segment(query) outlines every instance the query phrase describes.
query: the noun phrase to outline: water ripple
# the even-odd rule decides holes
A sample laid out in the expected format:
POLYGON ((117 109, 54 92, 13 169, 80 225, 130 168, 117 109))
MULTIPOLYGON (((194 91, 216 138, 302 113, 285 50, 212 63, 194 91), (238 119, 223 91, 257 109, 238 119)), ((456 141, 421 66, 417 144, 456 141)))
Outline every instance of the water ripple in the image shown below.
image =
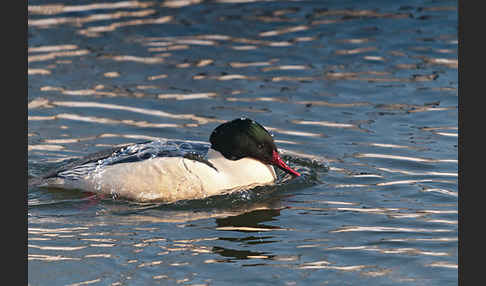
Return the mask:
POLYGON ((278 280, 286 285, 355 284, 443 285, 457 283, 458 255, 458 111, 457 6, 419 0, 392 3, 358 2, 223 0, 214 1, 186 0, 53 3, 31 0, 28 4, 28 165, 29 180, 47 171, 103 149, 151 140, 186 140, 205 143, 214 126, 239 116, 250 116, 271 130, 284 160, 304 175, 292 181, 281 172, 275 185, 201 200, 183 201, 172 204, 142 204, 77 192, 29 187, 27 200, 29 284, 96 285, 160 284, 225 285, 271 284, 278 280))

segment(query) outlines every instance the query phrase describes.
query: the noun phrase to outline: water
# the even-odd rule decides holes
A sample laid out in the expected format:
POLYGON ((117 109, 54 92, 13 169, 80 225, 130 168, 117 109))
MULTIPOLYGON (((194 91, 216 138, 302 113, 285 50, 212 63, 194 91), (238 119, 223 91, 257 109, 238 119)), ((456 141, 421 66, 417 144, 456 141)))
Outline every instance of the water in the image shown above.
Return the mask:
POLYGON ((307 180, 286 181, 275 186, 194 201, 184 201, 172 204, 141 204, 64 190, 30 188, 28 194, 28 281, 30 285, 364 285, 457 285, 457 221, 458 217, 457 158, 458 77, 457 72, 457 1, 166 1, 29 1, 28 52, 29 59, 28 102, 28 173, 33 177, 72 160, 114 146, 157 139, 207 141, 211 130, 222 122, 245 115, 268 127, 289 164, 306 173, 307 180))

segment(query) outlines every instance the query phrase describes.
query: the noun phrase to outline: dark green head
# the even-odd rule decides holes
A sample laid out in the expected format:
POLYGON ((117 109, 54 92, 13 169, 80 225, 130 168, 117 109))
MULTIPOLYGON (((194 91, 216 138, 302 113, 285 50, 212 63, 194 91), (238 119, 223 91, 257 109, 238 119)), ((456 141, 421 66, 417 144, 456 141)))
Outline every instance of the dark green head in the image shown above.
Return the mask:
POLYGON ((274 165, 287 172, 300 177, 300 174, 289 167, 281 160, 271 134, 261 125, 255 121, 247 118, 239 118, 222 124, 215 128, 210 137, 211 148, 220 152, 226 158, 230 160, 237 160, 246 157, 254 158, 266 164, 274 165))

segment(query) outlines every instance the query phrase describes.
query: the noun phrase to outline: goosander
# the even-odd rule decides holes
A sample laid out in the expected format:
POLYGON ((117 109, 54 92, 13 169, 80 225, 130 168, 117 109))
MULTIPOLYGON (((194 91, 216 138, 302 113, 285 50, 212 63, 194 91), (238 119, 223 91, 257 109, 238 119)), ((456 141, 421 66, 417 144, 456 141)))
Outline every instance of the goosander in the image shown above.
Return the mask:
POLYGON ((293 176, 301 176, 298 172, 289 167, 281 158, 271 134, 261 125, 255 121, 247 118, 238 118, 220 125, 214 129, 209 138, 210 145, 205 156, 194 152, 154 152, 145 152, 155 143, 149 142, 124 146, 112 150, 99 152, 62 167, 44 176, 41 186, 68 189, 75 189, 100 194, 108 194, 112 196, 142 202, 156 201, 167 202, 174 202, 179 200, 198 199, 225 193, 273 183, 277 178, 273 165, 293 176))

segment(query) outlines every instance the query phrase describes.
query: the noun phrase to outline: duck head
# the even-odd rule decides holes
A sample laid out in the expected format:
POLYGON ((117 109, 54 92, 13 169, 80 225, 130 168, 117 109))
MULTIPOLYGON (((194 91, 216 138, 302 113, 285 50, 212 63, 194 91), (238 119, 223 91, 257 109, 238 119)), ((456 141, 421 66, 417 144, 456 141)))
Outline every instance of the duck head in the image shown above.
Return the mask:
POLYGON ((237 160, 246 157, 250 157, 258 160, 266 164, 273 165, 290 174, 296 176, 300 176, 300 173, 290 168, 281 158, 278 152, 277 148, 271 135, 264 127, 255 121, 247 118, 239 118, 222 124, 215 128, 210 137, 211 148, 221 153, 226 158, 230 160, 237 160))

